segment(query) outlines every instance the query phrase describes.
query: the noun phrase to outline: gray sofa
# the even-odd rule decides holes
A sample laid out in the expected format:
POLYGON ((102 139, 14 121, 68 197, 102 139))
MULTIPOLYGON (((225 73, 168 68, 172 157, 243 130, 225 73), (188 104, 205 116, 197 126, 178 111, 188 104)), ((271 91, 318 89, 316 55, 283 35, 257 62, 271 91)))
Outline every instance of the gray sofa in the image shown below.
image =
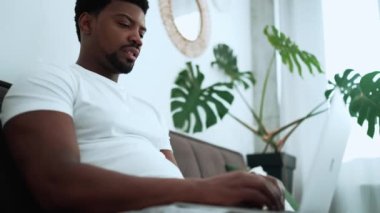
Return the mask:
MULTIPOLYGON (((10 156, 7 145, 3 139, 2 131, 0 131, 0 212, 41 212, 40 208, 36 203, 24 184, 24 182, 18 172, 10 156)), ((0 81, 0 109, 4 97, 8 89, 11 85, 6 82, 0 81)), ((0 123, 1 126, 1 120, 0 123)))
MULTIPOLYGON (((185 178, 199 178, 208 177, 227 172, 230 168, 239 169, 244 169, 245 165, 244 160, 242 155, 236 152, 220 147, 206 143, 188 136, 171 131, 170 134, 173 150, 179 167, 185 178)), ((8 148, 1 135, 0 136, 0 212, 41 212, 41 211, 25 186, 17 171, 9 154, 8 148)), ((3 98, 8 89, 11 85, 5 82, 0 81, 0 110, 3 98)))
POLYGON ((200 140, 171 131, 170 135, 173 151, 179 167, 182 173, 186 178, 197 177, 203 178, 221 174, 233 169, 244 170, 246 167, 243 156, 240 153, 207 143, 200 140))

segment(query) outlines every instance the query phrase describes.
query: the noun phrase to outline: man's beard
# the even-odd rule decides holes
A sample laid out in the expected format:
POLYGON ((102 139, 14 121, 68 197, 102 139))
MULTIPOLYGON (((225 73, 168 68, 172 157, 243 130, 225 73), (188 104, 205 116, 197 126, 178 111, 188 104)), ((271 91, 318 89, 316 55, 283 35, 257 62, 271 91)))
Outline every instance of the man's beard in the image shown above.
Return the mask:
POLYGON ((128 62, 130 61, 122 62, 118 57, 117 52, 116 52, 106 55, 106 58, 108 61, 112 66, 118 73, 128 74, 133 69, 134 63, 135 62, 128 62))

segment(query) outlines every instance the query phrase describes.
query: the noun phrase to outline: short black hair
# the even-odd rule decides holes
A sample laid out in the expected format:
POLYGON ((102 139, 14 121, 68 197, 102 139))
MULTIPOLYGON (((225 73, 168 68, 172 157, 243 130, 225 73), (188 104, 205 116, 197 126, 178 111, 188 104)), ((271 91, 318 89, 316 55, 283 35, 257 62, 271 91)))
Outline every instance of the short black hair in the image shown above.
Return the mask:
MULTIPOLYGON (((114 0, 78 0, 76 1, 75 12, 75 21, 77 36, 78 36, 78 40, 81 41, 80 36, 80 30, 78 21, 82 13, 86 12, 97 15, 110 3, 114 0)), ((120 1, 124 1, 132 3, 138 6, 139 6, 143 11, 145 15, 149 7, 148 0, 122 0, 120 1)))

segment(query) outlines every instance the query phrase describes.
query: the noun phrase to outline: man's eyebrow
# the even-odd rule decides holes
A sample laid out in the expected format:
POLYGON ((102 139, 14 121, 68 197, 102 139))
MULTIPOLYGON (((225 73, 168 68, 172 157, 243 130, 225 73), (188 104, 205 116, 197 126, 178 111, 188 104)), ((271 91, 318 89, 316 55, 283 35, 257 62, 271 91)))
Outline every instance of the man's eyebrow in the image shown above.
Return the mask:
MULTIPOLYGON (((138 23, 137 21, 132 18, 132 17, 127 14, 121 13, 115 15, 118 17, 120 17, 128 19, 129 21, 135 24, 138 23)), ((140 24, 140 28, 142 28, 142 30, 146 32, 147 30, 145 26, 141 25, 140 24)))

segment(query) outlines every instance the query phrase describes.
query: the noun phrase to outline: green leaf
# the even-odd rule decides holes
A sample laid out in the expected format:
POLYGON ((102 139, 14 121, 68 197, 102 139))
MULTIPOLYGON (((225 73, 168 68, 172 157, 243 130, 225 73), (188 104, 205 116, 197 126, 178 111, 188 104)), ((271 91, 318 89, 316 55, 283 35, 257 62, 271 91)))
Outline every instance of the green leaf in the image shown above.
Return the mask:
POLYGON ((335 82, 329 82, 339 88, 343 95, 344 102, 349 105, 349 109, 350 115, 357 118, 357 123, 362 126, 366 120, 368 125, 367 131, 367 135, 373 138, 377 126, 378 130, 380 126, 379 118, 380 120, 380 71, 375 71, 367 74, 362 77, 352 69, 346 69, 342 75, 336 74, 334 77, 335 82))
POLYGON ((182 70, 178 75, 175 81, 175 86, 171 92, 171 109, 173 122, 175 127, 189 133, 190 132, 200 132, 214 125, 227 114, 230 106, 233 102, 234 98, 230 91, 232 87, 230 83, 218 83, 205 88, 203 88, 204 74, 199 70, 199 66, 195 65, 195 70, 192 63, 188 62, 185 69, 182 70))
POLYGON ((330 90, 326 90, 325 93, 325 98, 328 99, 330 98, 334 90, 335 89, 328 89, 330 90))
POLYGON ((225 75, 229 77, 230 81, 233 85, 236 85, 241 84, 246 89, 250 88, 250 86, 253 86, 256 82, 252 72, 250 71, 243 72, 239 71, 237 64, 237 59, 235 55, 234 56, 233 51, 228 45, 224 44, 217 44, 213 50, 215 59, 216 60, 211 62, 211 66, 215 67, 222 71, 225 75))
POLYGON ((299 205, 295 198, 292 195, 292 194, 285 189, 284 192, 285 200, 288 201, 289 205, 296 211, 300 210, 299 209, 299 205))
POLYGON ((226 172, 230 172, 242 170, 240 168, 234 165, 230 164, 225 164, 225 168, 226 172))
POLYGON ((292 73, 295 67, 297 70, 299 75, 302 77, 302 63, 306 66, 311 74, 314 74, 314 70, 319 73, 324 73, 320 66, 320 64, 316 57, 312 54, 302 50, 300 50, 298 46, 288 37, 273 26, 266 26, 264 30, 264 34, 265 34, 270 44, 278 51, 281 58, 283 64, 288 66, 290 72, 292 73))

